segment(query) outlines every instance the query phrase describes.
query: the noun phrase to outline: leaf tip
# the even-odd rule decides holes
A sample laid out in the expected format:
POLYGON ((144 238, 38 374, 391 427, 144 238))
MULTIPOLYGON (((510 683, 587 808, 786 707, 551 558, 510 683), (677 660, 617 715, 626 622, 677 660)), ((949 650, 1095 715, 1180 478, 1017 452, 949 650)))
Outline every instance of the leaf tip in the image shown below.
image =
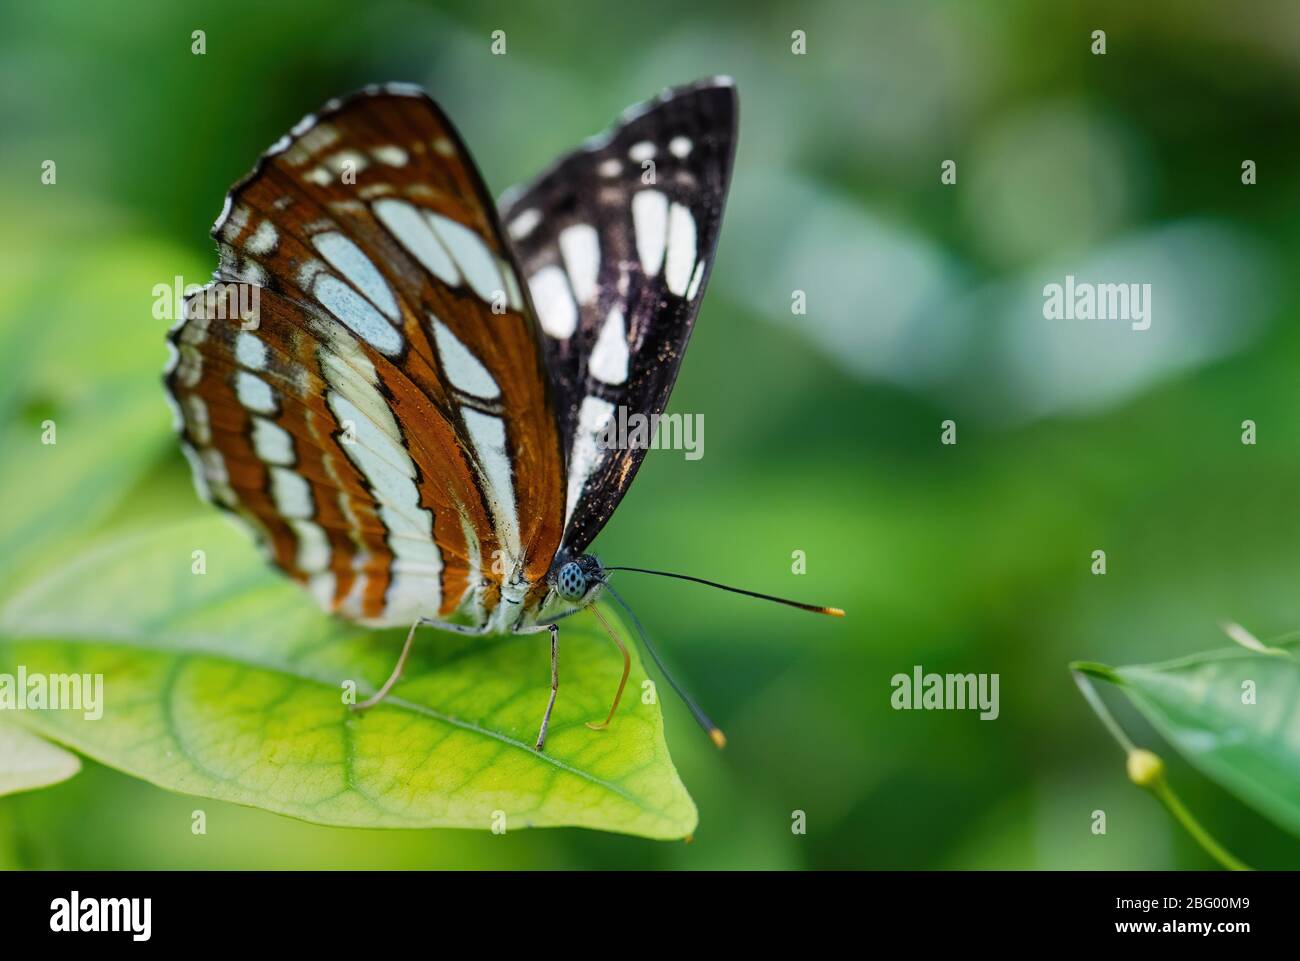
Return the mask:
POLYGON ((1251 651, 1262 654, 1287 656, 1288 652, 1279 648, 1267 646, 1241 625, 1230 621, 1221 621, 1219 625, 1221 629, 1230 639, 1239 645, 1251 651))

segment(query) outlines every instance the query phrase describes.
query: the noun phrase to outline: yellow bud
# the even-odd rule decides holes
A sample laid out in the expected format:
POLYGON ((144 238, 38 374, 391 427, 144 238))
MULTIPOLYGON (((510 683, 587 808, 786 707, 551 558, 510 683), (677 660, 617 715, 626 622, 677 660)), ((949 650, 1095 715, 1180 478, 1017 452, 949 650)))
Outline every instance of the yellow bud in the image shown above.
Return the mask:
POLYGON ((1141 749, 1134 749, 1127 756, 1127 770, 1129 778, 1137 785, 1143 787, 1152 787, 1163 778, 1164 770, 1163 762, 1159 756, 1149 750, 1141 749))

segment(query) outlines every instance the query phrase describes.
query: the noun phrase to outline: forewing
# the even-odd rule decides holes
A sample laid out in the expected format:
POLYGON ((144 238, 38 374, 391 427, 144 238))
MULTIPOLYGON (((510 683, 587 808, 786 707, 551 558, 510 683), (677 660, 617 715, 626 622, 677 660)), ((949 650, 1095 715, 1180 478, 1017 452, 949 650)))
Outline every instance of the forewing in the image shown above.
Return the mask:
POLYGON ((540 583, 559 545, 563 505, 563 458, 534 319, 481 178, 451 125, 433 103, 415 88, 372 88, 305 119, 263 157, 252 174, 233 189, 213 232, 222 254, 217 287, 187 301, 187 318, 172 335, 180 354, 166 381, 177 399, 198 472, 215 499, 259 528, 275 563, 310 586, 327 608, 369 623, 401 623, 471 605, 479 616, 496 603, 503 578, 521 576, 540 583), (260 306, 255 329, 221 309, 221 281, 255 286, 260 306))
POLYGON ((729 183, 736 139, 737 98, 730 80, 720 78, 668 91, 656 100, 630 109, 610 131, 573 152, 532 183, 502 197, 502 218, 524 274, 541 324, 567 462, 564 554, 581 553, 605 524, 626 491, 645 454, 644 444, 610 443, 612 426, 661 413, 667 404, 710 272, 729 183))

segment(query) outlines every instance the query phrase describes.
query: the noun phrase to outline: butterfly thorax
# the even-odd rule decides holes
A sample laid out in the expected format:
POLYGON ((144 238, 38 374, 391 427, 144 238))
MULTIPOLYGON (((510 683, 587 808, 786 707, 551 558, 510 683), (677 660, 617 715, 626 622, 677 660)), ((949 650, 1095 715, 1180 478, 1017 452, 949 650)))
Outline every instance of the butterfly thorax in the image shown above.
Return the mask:
MULTIPOLYGON (((510 633, 518 629, 530 613, 528 602, 528 597, 534 585, 525 579, 519 578, 503 582, 500 586, 498 602, 487 615, 485 629, 486 633, 499 634, 510 633)), ((541 604, 534 603, 531 613, 535 616, 541 604)))

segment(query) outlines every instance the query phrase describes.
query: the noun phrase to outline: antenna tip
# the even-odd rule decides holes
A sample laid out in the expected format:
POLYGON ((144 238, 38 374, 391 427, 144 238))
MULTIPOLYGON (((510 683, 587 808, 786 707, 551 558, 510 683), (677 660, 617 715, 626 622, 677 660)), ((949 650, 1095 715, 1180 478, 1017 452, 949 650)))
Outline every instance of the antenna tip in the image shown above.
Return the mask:
POLYGON ((714 727, 709 731, 709 735, 717 748, 721 749, 725 748, 727 741, 725 734, 718 728, 714 727))
POLYGON ((832 607, 825 607, 821 609, 822 613, 832 616, 842 618, 846 615, 843 609, 832 607))

